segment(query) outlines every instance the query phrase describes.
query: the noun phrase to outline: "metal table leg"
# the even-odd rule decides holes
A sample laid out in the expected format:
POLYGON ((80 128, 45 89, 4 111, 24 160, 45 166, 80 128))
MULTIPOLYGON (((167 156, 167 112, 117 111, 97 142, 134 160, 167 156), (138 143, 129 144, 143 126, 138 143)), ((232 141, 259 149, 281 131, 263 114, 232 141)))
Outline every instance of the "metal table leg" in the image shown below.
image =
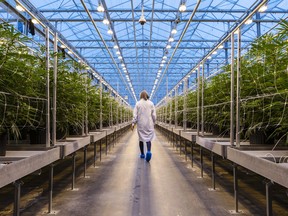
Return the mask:
POLYGON ((20 214, 20 206, 21 190, 21 185, 24 183, 20 180, 16 180, 14 183, 15 188, 14 203, 14 211, 13 215, 15 216, 19 216, 20 214))
POLYGON ((212 189, 215 190, 215 156, 213 152, 211 152, 211 156, 212 168, 212 189))
POLYGON ((234 195, 235 207, 235 211, 237 214, 239 210, 238 207, 238 168, 237 164, 234 164, 233 162, 233 169, 234 185, 234 195))
POLYGON ((193 168, 194 164, 194 144, 195 143, 191 142, 191 165, 193 168))
POLYGON ((74 190, 75 188, 75 180, 76 166, 76 153, 73 153, 72 158, 72 188, 70 189, 74 190))
POLYGON ((84 149, 84 178, 86 178, 86 174, 87 162, 87 146, 85 146, 84 149))
POLYGON ((272 196, 271 191, 272 193, 271 187, 273 184, 273 182, 269 180, 268 180, 265 185, 266 191, 266 214, 267 216, 271 216, 273 215, 272 206, 272 196))
POLYGON ((201 176, 203 179, 203 171, 204 167, 203 162, 203 150, 201 146, 200 148, 200 157, 201 171, 201 176))
POLYGON ((52 213, 53 193, 53 182, 54 170, 54 166, 53 162, 50 166, 49 179, 49 200, 48 213, 52 213))

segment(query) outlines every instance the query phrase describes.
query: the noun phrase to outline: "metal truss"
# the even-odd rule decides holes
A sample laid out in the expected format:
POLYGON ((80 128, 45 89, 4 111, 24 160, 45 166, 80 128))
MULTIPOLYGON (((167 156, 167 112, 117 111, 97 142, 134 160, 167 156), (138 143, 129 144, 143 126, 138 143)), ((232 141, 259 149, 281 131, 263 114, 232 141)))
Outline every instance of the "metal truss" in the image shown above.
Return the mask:
MULTIPOLYGON (((128 96, 129 105, 135 105, 135 99, 131 94, 130 87, 138 95, 144 89, 153 94, 152 98, 156 104, 167 94, 167 86, 169 91, 179 84, 185 75, 189 73, 216 47, 222 44, 223 48, 218 50, 205 64, 208 73, 221 70, 221 67, 230 61, 230 43, 225 38, 252 10, 255 6, 264 1, 258 0, 220 0, 196 1, 186 0, 187 11, 179 12, 178 7, 183 0, 130 0, 125 1, 105 0, 92 1, 88 0, 64 0, 60 1, 40 0, 30 0, 29 2, 36 10, 34 16, 45 17, 50 26, 57 30, 63 37, 69 46, 103 77, 114 89, 118 86, 119 94, 124 97, 128 96), (143 26, 138 21, 143 12, 146 22, 143 26), (97 8, 101 4, 106 12, 98 12, 97 8), (197 3, 200 3, 192 19, 190 19, 197 3), (178 33, 172 34, 170 31, 176 27, 178 33), (108 25, 103 24, 104 17, 109 21, 108 25), (127 74, 131 83, 131 87, 126 79, 127 74), (112 30, 112 35, 107 33, 108 29, 112 30), (87 9, 90 13, 91 17, 87 14, 87 9), (114 49, 117 44, 118 49, 114 49), (171 44, 171 48, 166 47, 171 44), (87 7, 86 11, 83 5, 87 7)), ((256 38, 264 34, 281 20, 288 17, 287 0, 266 0, 268 8, 265 12, 253 14, 251 23, 242 27, 242 41, 241 46, 245 49, 256 38)), ((17 26, 18 22, 30 18, 26 13, 11 13, 16 5, 15 0, 8 0, 4 3, 9 6, 0 11, 1 18, 17 26)), ((190 84, 195 82, 195 73, 189 77, 190 84)), ((21 2, 25 0, 17 0, 21 2)))

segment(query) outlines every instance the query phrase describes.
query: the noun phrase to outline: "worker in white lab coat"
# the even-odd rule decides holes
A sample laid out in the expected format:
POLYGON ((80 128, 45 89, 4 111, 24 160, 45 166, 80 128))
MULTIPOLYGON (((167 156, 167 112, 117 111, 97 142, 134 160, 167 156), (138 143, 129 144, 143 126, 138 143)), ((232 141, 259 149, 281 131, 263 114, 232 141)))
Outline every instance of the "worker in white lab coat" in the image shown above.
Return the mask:
POLYGON ((133 112, 132 129, 133 130, 136 123, 137 125, 137 130, 139 138, 139 145, 141 154, 140 157, 146 159, 147 162, 149 162, 152 156, 151 149, 151 142, 155 135, 154 129, 154 125, 156 121, 156 111, 153 102, 149 100, 149 96, 145 90, 140 93, 140 99, 136 104, 133 112), (146 142, 147 146, 147 151, 146 156, 145 158, 144 150, 144 142, 146 142))

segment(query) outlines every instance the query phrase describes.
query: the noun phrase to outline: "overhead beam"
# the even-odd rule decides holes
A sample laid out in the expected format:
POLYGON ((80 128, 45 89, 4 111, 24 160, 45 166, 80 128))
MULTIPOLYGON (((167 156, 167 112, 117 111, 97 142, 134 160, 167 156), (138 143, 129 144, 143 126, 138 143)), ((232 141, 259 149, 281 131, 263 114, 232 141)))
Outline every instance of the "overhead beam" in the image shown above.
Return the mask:
MULTIPOLYGON (((182 40, 183 44, 185 42, 191 42, 189 43, 198 42, 209 42, 214 43, 219 42, 219 40, 207 39, 193 39, 189 40, 182 40)), ((69 42, 101 42, 101 40, 91 39, 76 39, 72 40, 69 40, 69 42)), ((134 42, 134 40, 124 39, 118 39, 118 42, 134 42)), ((167 43, 167 40, 155 39, 153 39, 153 42, 162 42, 167 43)), ((138 42, 150 42, 150 40, 140 39, 139 38, 138 42)), ((242 40, 242 42, 251 42, 254 40, 242 40)), ((175 42, 179 41, 175 39, 174 42, 175 42)))
MULTIPOLYGON (((90 22, 92 21, 88 19, 78 18, 49 18, 51 19, 47 19, 51 22, 90 22)), ((194 23, 203 22, 213 22, 211 23, 218 22, 236 22, 239 20, 237 19, 194 19, 190 22, 194 23)), ((112 17, 111 22, 132 22, 134 21, 130 18, 113 18, 112 17)), ((281 20, 277 19, 253 19, 253 22, 271 22, 273 23, 277 22, 277 23, 281 20)), ((164 18, 166 19, 161 18, 155 19, 154 17, 153 22, 174 22, 175 20, 176 19, 172 19, 164 18)), ((101 22, 103 21, 102 17, 101 19, 97 18, 93 18, 94 22, 101 22)), ((181 19, 181 22, 188 22, 188 19, 181 19)), ((152 20, 148 18, 146 18, 146 22, 151 22, 152 20)))
MULTIPOLYGON (((229 10, 225 9, 217 9, 201 10, 201 9, 196 11, 199 13, 230 13, 228 14, 238 13, 243 14, 241 13, 245 13, 248 11, 246 9, 240 10, 242 9, 233 9, 229 10)), ((65 13, 63 12, 70 13, 77 13, 75 12, 81 13, 85 13, 85 10, 79 9, 41 9, 40 12, 45 13, 65 13)), ((176 9, 172 10, 173 9, 166 9, 162 8, 164 9, 154 9, 153 12, 156 13, 176 13, 180 10, 176 9)), ((111 13, 131 13, 131 9, 109 9, 108 12, 111 13)), ((263 13, 287 13, 287 10, 267 10, 263 13)), ((194 12, 192 11, 194 10, 187 10, 181 13, 185 14, 194 12)), ((146 9, 145 7, 145 13, 150 13, 153 11, 150 9, 146 9)), ((141 9, 134 9, 134 12, 139 13, 141 13, 141 9)), ((92 9, 88 11, 95 13, 100 13, 96 10, 92 9)))

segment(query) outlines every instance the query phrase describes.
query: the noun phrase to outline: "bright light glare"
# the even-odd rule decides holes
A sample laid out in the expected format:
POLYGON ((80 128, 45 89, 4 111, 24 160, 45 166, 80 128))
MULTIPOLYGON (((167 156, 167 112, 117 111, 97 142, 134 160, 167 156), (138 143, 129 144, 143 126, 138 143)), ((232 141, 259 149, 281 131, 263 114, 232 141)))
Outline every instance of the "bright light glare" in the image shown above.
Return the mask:
POLYGON ((103 21, 103 24, 108 25, 109 23, 109 21, 106 17, 103 21))
POLYGON ((16 9, 19 11, 25 11, 25 9, 20 5, 16 5, 16 9))
POLYGON ((254 21, 252 19, 248 19, 245 23, 246 25, 247 23, 247 25, 252 23, 254 21))
POLYGON ((264 12, 268 9, 267 5, 264 5, 261 7, 260 8, 258 11, 260 12, 264 12))
POLYGON ((174 28, 173 30, 172 28, 171 34, 176 34, 177 32, 176 28, 174 28))
POLYGON ((97 11, 100 12, 104 12, 105 10, 102 4, 99 4, 98 8, 97 6, 97 11))
POLYGON ((179 8, 179 11, 182 12, 186 11, 186 9, 187 9, 185 4, 181 4, 179 8))

